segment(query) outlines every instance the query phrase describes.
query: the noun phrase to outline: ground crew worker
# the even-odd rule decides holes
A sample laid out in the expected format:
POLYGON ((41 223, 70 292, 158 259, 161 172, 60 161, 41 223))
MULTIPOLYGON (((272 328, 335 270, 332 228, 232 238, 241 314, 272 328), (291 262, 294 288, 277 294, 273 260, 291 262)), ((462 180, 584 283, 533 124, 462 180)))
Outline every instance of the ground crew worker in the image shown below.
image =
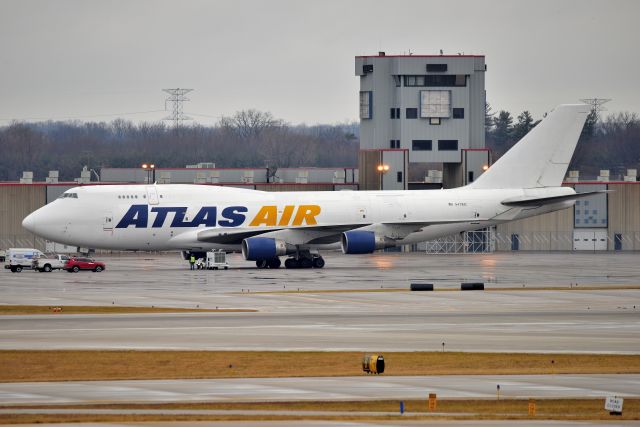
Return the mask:
POLYGON ((190 267, 191 270, 194 270, 195 266, 196 259, 194 255, 192 254, 189 259, 190 267))

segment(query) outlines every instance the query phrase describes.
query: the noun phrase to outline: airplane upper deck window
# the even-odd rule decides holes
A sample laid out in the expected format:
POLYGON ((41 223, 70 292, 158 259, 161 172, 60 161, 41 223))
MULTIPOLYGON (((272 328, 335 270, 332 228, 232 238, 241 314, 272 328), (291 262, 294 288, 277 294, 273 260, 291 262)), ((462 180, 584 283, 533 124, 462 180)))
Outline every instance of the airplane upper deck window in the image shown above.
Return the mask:
POLYGON ((59 198, 76 198, 77 200, 78 196, 77 193, 64 193, 60 195, 59 198))

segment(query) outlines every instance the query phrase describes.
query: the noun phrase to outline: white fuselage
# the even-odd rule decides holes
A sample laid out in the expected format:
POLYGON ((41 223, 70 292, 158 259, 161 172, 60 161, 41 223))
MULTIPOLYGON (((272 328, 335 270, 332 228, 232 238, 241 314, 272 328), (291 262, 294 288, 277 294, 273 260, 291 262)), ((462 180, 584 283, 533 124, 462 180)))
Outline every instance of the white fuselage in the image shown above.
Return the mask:
POLYGON ((280 192, 268 192, 217 186, 168 184, 164 185, 106 185, 77 187, 65 192, 73 196, 59 198, 28 216, 22 223, 27 229, 52 241, 82 247, 119 250, 206 250, 213 249, 240 250, 240 243, 214 243, 201 239, 201 232, 206 230, 217 235, 249 233, 262 229, 261 237, 273 237, 304 248, 339 248, 339 235, 332 228, 343 228, 372 231, 392 238, 397 245, 412 244, 468 230, 478 229, 510 220, 523 218, 572 206, 574 201, 566 201, 534 208, 509 207, 500 203, 506 199, 525 196, 546 197, 575 194, 572 188, 556 187, 531 190, 513 189, 474 189, 465 187, 445 190, 394 191, 280 192))

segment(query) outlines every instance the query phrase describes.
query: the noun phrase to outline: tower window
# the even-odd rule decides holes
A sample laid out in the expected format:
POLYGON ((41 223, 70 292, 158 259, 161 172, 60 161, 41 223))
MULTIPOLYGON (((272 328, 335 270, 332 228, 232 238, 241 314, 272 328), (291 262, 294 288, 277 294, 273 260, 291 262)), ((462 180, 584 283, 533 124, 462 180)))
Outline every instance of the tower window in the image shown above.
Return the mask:
POLYGON ((438 143, 438 151, 457 151, 458 149, 458 140, 439 140, 438 143))
POLYGON ((417 119, 418 111, 417 113, 417 108, 406 108, 406 118, 409 119, 417 119))
POLYGON ((429 72, 447 72, 447 64, 427 64, 426 67, 426 71, 429 72))
POLYGON ((412 150, 415 151, 431 151, 432 149, 432 140, 413 140, 412 143, 412 150))

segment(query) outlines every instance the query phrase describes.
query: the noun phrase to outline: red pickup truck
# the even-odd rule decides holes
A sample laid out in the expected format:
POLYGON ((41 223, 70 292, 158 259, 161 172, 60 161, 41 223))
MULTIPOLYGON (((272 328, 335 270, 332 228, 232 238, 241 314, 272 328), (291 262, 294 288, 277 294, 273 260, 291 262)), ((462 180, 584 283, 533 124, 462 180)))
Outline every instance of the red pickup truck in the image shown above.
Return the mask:
POLYGON ((94 260, 90 258, 78 257, 73 257, 68 260, 65 264, 64 269, 70 272, 77 272, 81 270, 90 270, 95 272, 99 272, 103 271, 106 267, 104 263, 94 260))

